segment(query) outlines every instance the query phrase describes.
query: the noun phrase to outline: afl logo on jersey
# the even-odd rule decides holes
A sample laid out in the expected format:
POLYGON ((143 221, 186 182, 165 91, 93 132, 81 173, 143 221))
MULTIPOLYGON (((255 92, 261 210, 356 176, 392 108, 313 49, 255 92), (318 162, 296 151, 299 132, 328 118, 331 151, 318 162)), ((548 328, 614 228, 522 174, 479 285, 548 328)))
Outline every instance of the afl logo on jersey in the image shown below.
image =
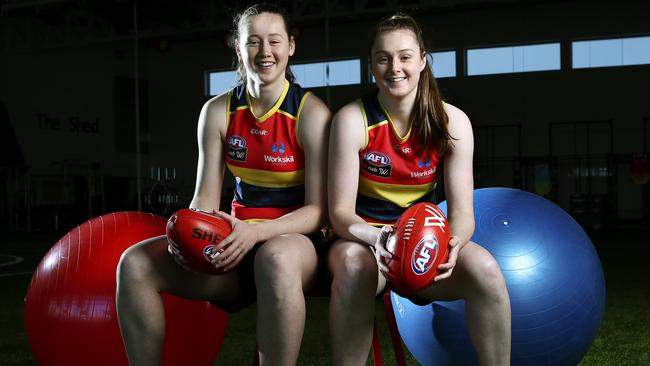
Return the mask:
POLYGON ((246 161, 247 150, 246 141, 243 137, 236 135, 232 135, 228 137, 226 149, 226 155, 228 159, 240 161, 246 161))
POLYGON ((382 177, 390 177, 392 168, 390 158, 385 154, 380 152, 374 151, 368 151, 364 156, 362 160, 362 169, 371 174, 382 177))
POLYGON ((438 241, 435 235, 427 235, 419 241, 413 252, 411 263, 413 272, 417 275, 422 275, 429 271, 433 265, 438 255, 439 247, 438 241))
POLYGON ((231 135, 228 139, 228 144, 232 149, 237 150, 245 149, 246 147, 246 141, 243 137, 236 135, 231 135))

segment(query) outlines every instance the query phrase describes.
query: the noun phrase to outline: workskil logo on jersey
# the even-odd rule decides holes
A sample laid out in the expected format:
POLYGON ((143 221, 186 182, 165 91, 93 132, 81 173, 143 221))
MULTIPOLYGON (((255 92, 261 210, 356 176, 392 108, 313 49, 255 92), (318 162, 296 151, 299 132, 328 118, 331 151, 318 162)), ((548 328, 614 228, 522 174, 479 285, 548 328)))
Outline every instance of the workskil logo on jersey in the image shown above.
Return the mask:
POLYGON ((226 148, 226 155, 228 159, 235 160, 245 162, 247 154, 247 146, 246 141, 243 137, 236 135, 232 135, 228 137, 226 148))
POLYGON ((390 158, 385 154, 380 152, 374 151, 369 151, 363 156, 362 163, 362 169, 371 174, 382 177, 390 177, 392 169, 391 162, 390 158))
POLYGON ((411 171, 410 176, 411 174, 411 178, 424 178, 429 176, 435 173, 436 171, 436 166, 432 166, 432 162, 430 158, 422 158, 418 159, 418 168, 422 169, 424 170, 416 171, 411 171))
POLYGON ((296 161, 293 155, 284 155, 287 150, 285 144, 281 141, 277 141, 272 144, 271 150, 272 155, 264 155, 264 161, 269 162, 275 164, 283 164, 292 163, 296 161))

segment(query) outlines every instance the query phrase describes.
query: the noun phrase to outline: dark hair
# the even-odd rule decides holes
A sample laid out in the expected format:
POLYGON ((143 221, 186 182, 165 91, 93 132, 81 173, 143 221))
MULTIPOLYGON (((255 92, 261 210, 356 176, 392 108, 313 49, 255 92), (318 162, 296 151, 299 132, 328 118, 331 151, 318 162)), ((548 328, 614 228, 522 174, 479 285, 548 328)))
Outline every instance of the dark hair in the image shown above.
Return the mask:
MULTIPOLYGON (((260 3, 249 7, 234 16, 232 28, 228 42, 229 46, 235 49, 240 35, 239 31, 241 26, 249 17, 265 13, 277 14, 282 17, 289 40, 294 37, 293 31, 294 29, 293 24, 286 10, 277 5, 269 3, 260 3)), ((246 71, 236 54, 233 59, 233 65, 238 73, 239 81, 245 83, 246 79, 246 71)), ((285 74, 286 79, 290 82, 294 82, 295 78, 287 63, 285 74)))
MULTIPOLYGON (((448 117, 444 109, 441 94, 428 64, 421 72, 417 90, 414 112, 412 116, 412 124, 415 135, 420 145, 419 149, 420 154, 429 147, 433 147, 441 157, 453 146, 452 137, 448 130, 448 117)), ((370 47, 372 48, 379 34, 392 31, 405 29, 413 32, 418 43, 422 55, 427 53, 423 38, 421 29, 413 17, 399 13, 383 20, 376 25, 371 34, 370 47)))

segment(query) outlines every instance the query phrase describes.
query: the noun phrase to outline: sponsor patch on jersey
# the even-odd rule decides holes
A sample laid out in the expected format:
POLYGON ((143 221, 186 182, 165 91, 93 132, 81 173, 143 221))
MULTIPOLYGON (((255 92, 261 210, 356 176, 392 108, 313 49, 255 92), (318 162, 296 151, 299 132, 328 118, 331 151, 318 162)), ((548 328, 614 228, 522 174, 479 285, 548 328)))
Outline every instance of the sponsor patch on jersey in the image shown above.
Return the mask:
POLYGON ((432 175, 437 171, 436 166, 432 166, 432 162, 430 158, 426 157, 424 158, 420 158, 417 162, 418 168, 423 169, 419 171, 411 171, 410 174, 411 178, 415 178, 415 179, 428 177, 432 175))
POLYGON ((251 134, 256 135, 262 136, 266 136, 270 133, 268 131, 263 129, 251 128, 250 131, 251 134))
POLYGON ((426 157, 424 158, 422 158, 418 159, 418 167, 422 169, 422 168, 426 168, 430 167, 432 163, 430 158, 426 157))
POLYGON ((396 151, 400 151, 404 154, 406 155, 410 155, 413 151, 413 149, 412 148, 407 146, 405 147, 401 147, 400 145, 396 144, 393 145, 393 146, 396 151))
POLYGON ((271 149, 272 153, 277 153, 281 155, 285 153, 286 149, 286 148, 285 144, 281 141, 277 141, 273 143, 271 149))
POLYGON ((226 147, 226 156, 228 159, 245 162, 247 155, 247 147, 246 140, 242 137, 238 135, 230 135, 228 139, 226 147))
POLYGON ((271 145, 271 151, 272 155, 264 155, 264 161, 273 164, 280 164, 282 165, 295 162, 295 158, 294 155, 288 155, 284 156, 285 152, 287 151, 286 146, 282 141, 277 141, 271 145))
POLYGON ((380 152, 374 151, 368 151, 363 157, 361 167, 363 170, 371 174, 381 177, 390 177, 392 169, 390 158, 385 154, 380 152))
POLYGON ((264 155, 264 161, 267 162, 274 164, 283 164, 294 163, 295 159, 293 155, 283 156, 277 155, 279 156, 268 155, 264 155))

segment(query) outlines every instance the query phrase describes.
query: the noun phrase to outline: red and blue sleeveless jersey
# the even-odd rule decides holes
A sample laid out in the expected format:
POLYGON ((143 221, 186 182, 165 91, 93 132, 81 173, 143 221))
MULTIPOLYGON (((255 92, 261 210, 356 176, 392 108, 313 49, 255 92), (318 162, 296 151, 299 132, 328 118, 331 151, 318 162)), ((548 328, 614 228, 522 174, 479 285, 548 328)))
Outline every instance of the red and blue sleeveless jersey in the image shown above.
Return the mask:
POLYGON ((360 172, 356 208, 356 213, 371 224, 380 225, 395 222, 405 210, 414 203, 435 201, 435 187, 443 163, 434 149, 424 149, 423 153, 418 154, 420 145, 414 133, 409 130, 404 137, 399 136, 389 115, 378 100, 378 89, 360 99, 359 103, 366 127, 366 145, 359 153, 360 172))
POLYGON ((228 112, 225 151, 225 164, 235 177, 235 193, 232 205, 232 214, 239 219, 247 221, 263 221, 277 218, 304 205, 304 151, 298 135, 298 127, 300 120, 300 113, 309 93, 304 91, 299 85, 286 81, 281 96, 272 108, 262 116, 256 116, 251 107, 250 97, 244 85, 240 85, 231 90, 228 95, 227 108, 228 112))

